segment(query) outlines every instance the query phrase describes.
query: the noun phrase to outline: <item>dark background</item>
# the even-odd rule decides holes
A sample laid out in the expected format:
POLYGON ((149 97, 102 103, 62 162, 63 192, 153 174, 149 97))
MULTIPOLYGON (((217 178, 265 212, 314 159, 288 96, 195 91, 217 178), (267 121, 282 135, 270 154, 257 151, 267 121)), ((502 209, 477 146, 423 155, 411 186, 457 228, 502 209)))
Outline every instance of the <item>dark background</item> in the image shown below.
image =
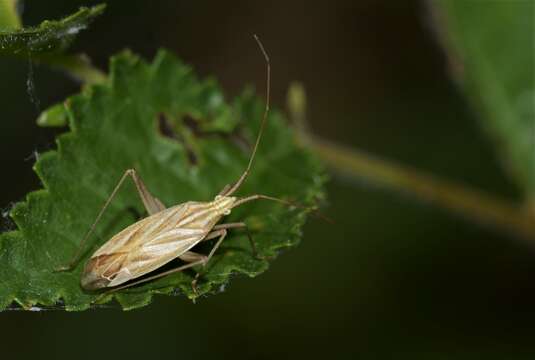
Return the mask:
MULTIPOLYGON (((194 305, 184 298, 157 297, 152 305, 136 311, 96 310, 79 313, 49 312, 34 313, 10 312, 0 314, 0 349, 3 358, 97 358, 112 356, 144 358, 347 358, 352 354, 364 359, 526 359, 535 357, 535 253, 515 239, 446 212, 406 194, 398 194, 365 182, 333 176, 328 186, 329 202, 324 211, 336 220, 335 226, 313 219, 306 226, 303 244, 279 257, 268 272, 255 279, 235 278, 224 293, 206 298, 194 305)), ((160 47, 169 48, 204 76, 214 75, 231 98, 250 82, 263 89, 264 65, 250 34, 259 33, 272 58, 273 103, 284 109, 287 86, 293 79, 304 82, 308 96, 308 116, 315 134, 393 160, 515 200, 520 193, 507 178, 497 162, 492 143, 479 130, 477 114, 471 110, 448 73, 445 56, 433 36, 433 24, 424 3, 416 1, 337 1, 323 2, 289 1, 110 1, 106 13, 80 34, 72 50, 86 52, 100 68, 107 68, 107 57, 126 47, 150 59, 160 47)), ((79 85, 63 74, 42 66, 34 68, 35 95, 40 105, 31 102, 27 90, 29 62, 2 58, 0 62, 0 152, 2 168, 0 206, 6 208, 40 185, 32 169, 32 153, 54 148, 55 130, 37 128, 34 121, 41 110, 79 90, 79 85)), ((23 21, 27 26, 74 12, 80 6, 98 3, 93 1, 24 1, 23 21)))

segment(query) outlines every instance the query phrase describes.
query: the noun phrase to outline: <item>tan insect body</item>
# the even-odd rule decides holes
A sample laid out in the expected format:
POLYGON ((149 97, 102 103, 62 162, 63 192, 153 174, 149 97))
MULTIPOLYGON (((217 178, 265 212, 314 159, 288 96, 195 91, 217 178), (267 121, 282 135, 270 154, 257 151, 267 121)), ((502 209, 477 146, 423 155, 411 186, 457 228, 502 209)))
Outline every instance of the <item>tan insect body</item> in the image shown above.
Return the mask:
POLYGON ((213 202, 186 202, 158 212, 129 226, 114 236, 94 253, 88 261, 82 274, 81 284, 83 288, 90 290, 106 287, 114 287, 153 271, 178 257, 188 251, 205 238, 221 217, 230 214, 231 208, 236 201, 235 197, 218 196, 213 202))

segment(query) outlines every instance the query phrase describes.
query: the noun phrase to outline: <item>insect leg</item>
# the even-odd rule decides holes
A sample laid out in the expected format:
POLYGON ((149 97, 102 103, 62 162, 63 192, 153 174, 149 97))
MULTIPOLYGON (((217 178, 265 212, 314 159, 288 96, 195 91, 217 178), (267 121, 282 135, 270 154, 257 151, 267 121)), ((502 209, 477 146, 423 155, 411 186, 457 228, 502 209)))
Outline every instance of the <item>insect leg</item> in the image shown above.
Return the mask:
POLYGON ((148 213, 151 214, 158 212, 165 209, 165 206, 156 198, 152 196, 139 176, 134 169, 127 169, 125 172, 98 214, 95 220, 81 242, 75 254, 69 263, 56 269, 55 271, 70 271, 75 267, 83 254, 84 245, 85 245, 88 239, 94 231, 97 224, 120 188, 128 176, 131 176, 135 184, 141 199, 148 213))
POLYGON ((191 251, 188 251, 178 257, 184 261, 189 263, 198 261, 202 260, 206 261, 206 255, 196 253, 191 251))
POLYGON ((119 290, 125 289, 130 287, 166 276, 178 272, 180 272, 189 268, 206 263, 206 257, 204 257, 199 260, 181 266, 177 268, 173 269, 136 281, 129 283, 125 285, 114 288, 102 294, 105 295, 115 292, 119 290))
MULTIPOLYGON (((210 252, 207 257, 205 262, 203 263, 203 267, 207 264, 224 239, 225 238, 227 234, 227 230, 225 228, 213 231, 206 236, 204 240, 215 238, 219 236, 219 239, 210 252)), ((201 275, 201 272, 198 272, 192 282, 192 288, 195 293, 197 293, 196 286, 198 280, 201 275)))
POLYGON ((160 200, 155 197, 151 195, 146 186, 137 173, 134 169, 130 169, 125 172, 125 176, 130 174, 135 184, 139 195, 147 211, 150 215, 160 212, 166 208, 160 200))
POLYGON ((206 237, 202 240, 204 241, 212 239, 219 237, 219 239, 210 252, 206 258, 205 264, 208 262, 215 252, 225 237, 226 237, 227 233, 226 229, 220 229, 211 232, 206 235, 206 237))
POLYGON ((255 242, 253 240, 252 236, 246 223, 242 222, 237 222, 239 223, 228 223, 215 225, 212 230, 225 229, 240 228, 244 228, 250 244, 253 254, 253 256, 257 259, 262 260, 265 258, 260 256, 259 255, 256 246, 255 242))

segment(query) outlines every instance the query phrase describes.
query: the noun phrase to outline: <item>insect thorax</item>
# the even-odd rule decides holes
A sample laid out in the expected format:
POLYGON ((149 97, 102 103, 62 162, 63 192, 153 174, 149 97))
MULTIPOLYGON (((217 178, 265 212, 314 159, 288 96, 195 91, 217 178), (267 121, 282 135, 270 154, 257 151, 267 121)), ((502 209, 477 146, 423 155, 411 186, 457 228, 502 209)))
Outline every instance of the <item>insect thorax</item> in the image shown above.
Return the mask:
POLYGON ((233 206, 237 199, 236 197, 229 196, 225 196, 217 195, 213 201, 211 203, 213 204, 214 208, 218 210, 219 211, 221 215, 229 215, 233 206))

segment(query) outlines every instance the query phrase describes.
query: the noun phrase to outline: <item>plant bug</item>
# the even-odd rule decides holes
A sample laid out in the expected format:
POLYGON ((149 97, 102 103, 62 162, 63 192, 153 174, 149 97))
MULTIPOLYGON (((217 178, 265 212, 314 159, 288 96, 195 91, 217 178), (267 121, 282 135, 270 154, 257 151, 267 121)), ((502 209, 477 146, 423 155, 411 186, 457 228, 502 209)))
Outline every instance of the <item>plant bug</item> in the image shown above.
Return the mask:
MULTIPOLYGON (((249 174, 259 144, 263 133, 269 110, 270 92, 270 62, 269 57, 258 37, 253 35, 266 61, 266 104, 260 128, 246 169, 234 184, 227 184, 212 201, 206 202, 190 201, 166 208, 161 201, 152 195, 134 169, 126 170, 83 239, 71 262, 57 271, 71 271, 82 257, 84 245, 93 232, 97 224, 127 177, 131 177, 149 216, 125 228, 101 246, 87 261, 82 273, 81 285, 84 290, 95 290, 109 288, 114 291, 142 283, 199 265, 206 266, 226 236, 229 229, 241 228, 248 229, 244 222, 218 224, 224 216, 229 215, 232 209, 248 202, 260 199, 272 200, 287 205, 301 207, 288 201, 264 195, 258 194, 239 198, 232 195, 238 190, 249 174), (131 281, 156 270, 177 257, 186 263, 182 266, 135 281, 131 281), (208 255, 199 254, 190 250, 199 243, 210 239, 218 239, 208 255)), ((247 235, 256 257, 255 244, 247 230, 247 235)), ((192 282, 193 290, 201 273, 199 271, 192 282)))

